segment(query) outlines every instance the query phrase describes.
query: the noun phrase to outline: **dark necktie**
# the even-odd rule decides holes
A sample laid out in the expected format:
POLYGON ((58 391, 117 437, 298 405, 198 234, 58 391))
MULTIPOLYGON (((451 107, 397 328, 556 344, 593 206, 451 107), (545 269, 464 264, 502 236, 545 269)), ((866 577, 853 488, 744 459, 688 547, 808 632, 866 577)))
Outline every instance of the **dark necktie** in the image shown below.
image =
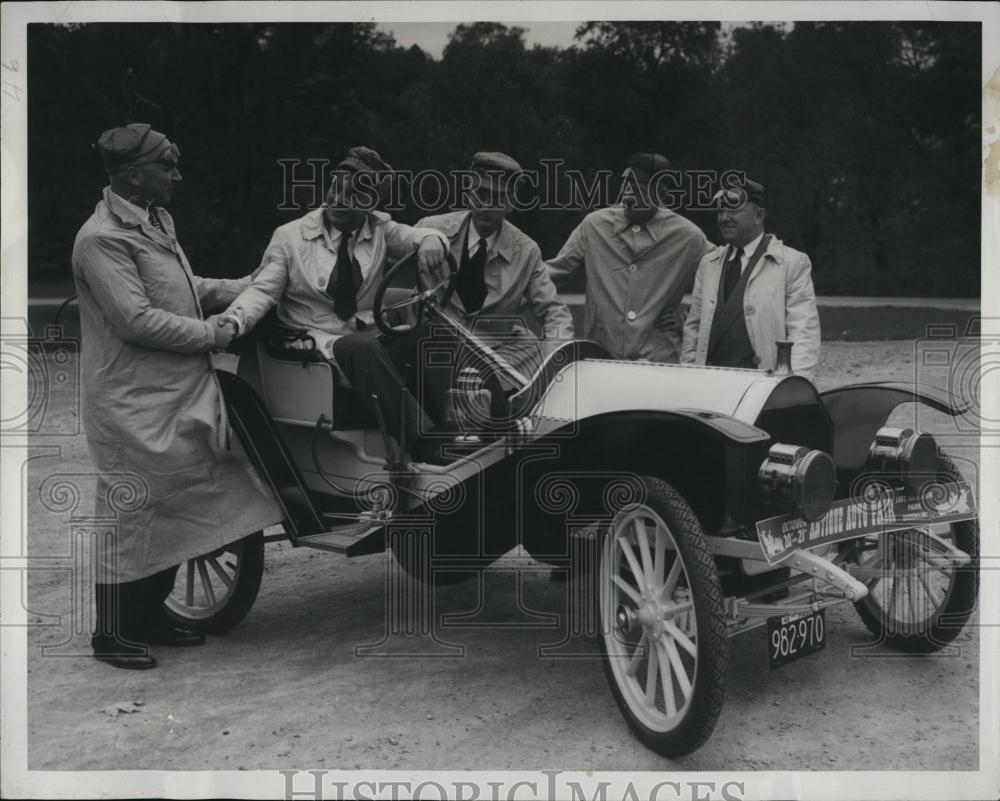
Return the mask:
POLYGON ((743 248, 736 248, 726 265, 724 285, 724 302, 728 301, 740 278, 741 274, 741 264, 743 248))
POLYGON ((149 222, 160 232, 166 234, 165 229, 154 206, 150 205, 148 209, 149 222))
POLYGON ((486 261, 486 241, 480 241, 478 250, 470 257, 466 251, 456 282, 456 290, 466 311, 471 312, 478 311, 482 306, 487 294, 487 289, 484 278, 484 269, 486 261))
POLYGON ((325 292, 334 299, 334 310, 338 317, 346 321, 350 320, 357 310, 354 261, 351 257, 349 248, 351 237, 351 232, 342 232, 335 268, 331 275, 325 292))

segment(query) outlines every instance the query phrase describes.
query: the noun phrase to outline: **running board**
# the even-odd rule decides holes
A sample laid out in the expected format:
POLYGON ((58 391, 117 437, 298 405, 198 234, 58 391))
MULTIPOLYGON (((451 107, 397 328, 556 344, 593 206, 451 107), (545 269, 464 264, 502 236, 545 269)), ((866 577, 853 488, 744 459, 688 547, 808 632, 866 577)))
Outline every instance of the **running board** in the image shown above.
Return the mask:
POLYGON ((385 550, 384 525, 367 522, 362 524, 351 524, 337 527, 324 532, 299 537, 295 545, 343 554, 350 557, 379 552, 385 550))

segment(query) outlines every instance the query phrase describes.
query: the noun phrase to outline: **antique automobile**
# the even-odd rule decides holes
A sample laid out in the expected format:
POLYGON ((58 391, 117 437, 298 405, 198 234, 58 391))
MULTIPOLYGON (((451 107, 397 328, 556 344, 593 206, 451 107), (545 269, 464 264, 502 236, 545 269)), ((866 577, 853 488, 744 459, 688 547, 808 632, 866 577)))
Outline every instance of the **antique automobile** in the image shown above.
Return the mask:
POLYGON ((452 413, 460 428, 440 463, 409 464, 381 420, 365 417, 334 366, 311 349, 307 332, 262 327, 244 342, 236 373, 219 371, 233 427, 283 508, 283 534, 254 535, 183 566, 167 608, 177 621, 215 633, 230 629, 248 614, 261 582, 265 540, 278 538, 351 557, 390 550, 407 577, 441 584, 464 575, 456 566, 480 570, 518 546, 540 563, 568 569, 578 548, 591 547, 596 566, 573 577, 592 588, 597 640, 612 693, 634 734, 652 750, 671 757, 693 751, 709 737, 721 711, 730 638, 766 627, 772 666, 823 648, 826 607, 850 602, 882 647, 920 653, 938 650, 958 635, 977 604, 979 544, 974 492, 929 433, 886 426, 891 411, 903 402, 920 402, 953 416, 960 413, 940 391, 890 383, 861 384, 823 392, 790 371, 789 344, 779 344, 778 366, 772 371, 612 361, 601 347, 586 341, 567 342, 552 351, 531 376, 524 375, 446 309, 455 274, 424 290, 409 256, 387 272, 376 294, 376 322, 387 336, 407 331, 421 315, 461 342, 466 360, 457 364, 452 413))

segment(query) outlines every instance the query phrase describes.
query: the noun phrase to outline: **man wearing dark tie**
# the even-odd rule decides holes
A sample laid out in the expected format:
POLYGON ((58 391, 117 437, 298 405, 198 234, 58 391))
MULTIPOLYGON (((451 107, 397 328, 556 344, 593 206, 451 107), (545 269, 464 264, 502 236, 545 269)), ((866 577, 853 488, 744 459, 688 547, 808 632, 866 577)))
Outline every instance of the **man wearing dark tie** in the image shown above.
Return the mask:
POLYGON ((473 156, 470 169, 475 175, 474 208, 424 218, 417 224, 441 231, 447 237, 451 251, 460 266, 450 310, 462 316, 466 325, 487 342, 517 370, 530 378, 550 349, 573 338, 572 317, 566 305, 561 301, 543 263, 538 244, 506 218, 512 209, 512 185, 522 168, 512 157, 498 152, 479 152, 473 156), (539 341, 524 323, 521 309, 526 305, 542 327, 544 338, 539 341))
POLYGON ((719 229, 726 243, 702 257, 696 276, 690 311, 685 322, 682 361, 688 363, 767 370, 775 367, 776 341, 789 339, 793 344, 791 357, 793 372, 812 379, 818 363, 820 344, 820 327, 808 256, 786 245, 764 230, 766 207, 764 186, 754 181, 747 180, 717 193, 719 229))
POLYGON ((277 306, 277 318, 287 326, 309 330, 319 351, 336 364, 351 384, 359 400, 375 413, 373 395, 378 396, 380 410, 391 435, 398 438, 401 432, 400 420, 406 415, 407 442, 401 443, 411 454, 421 435, 435 426, 410 390, 416 387, 413 374, 408 388, 401 373, 413 354, 405 338, 382 342, 373 321, 373 300, 388 258, 400 259, 417 248, 419 269, 429 273, 439 271, 445 259, 445 238, 435 230, 396 223, 387 213, 369 209, 356 177, 363 172, 373 173, 371 186, 385 180, 392 168, 374 150, 366 147, 355 147, 338 163, 324 206, 276 229, 250 286, 227 308, 226 317, 233 320, 240 336, 255 325, 271 307, 277 306))

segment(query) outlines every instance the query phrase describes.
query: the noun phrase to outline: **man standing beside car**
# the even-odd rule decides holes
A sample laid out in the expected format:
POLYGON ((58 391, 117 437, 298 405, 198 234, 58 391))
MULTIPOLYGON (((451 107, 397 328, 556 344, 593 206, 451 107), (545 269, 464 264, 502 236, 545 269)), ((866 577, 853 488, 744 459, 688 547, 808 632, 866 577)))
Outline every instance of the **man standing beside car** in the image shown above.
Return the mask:
POLYGON ((218 317, 204 318, 202 309, 224 306, 249 284, 249 280, 209 280, 194 275, 165 208, 181 179, 178 147, 147 124, 133 123, 104 131, 96 145, 111 181, 99 203, 76 237, 71 260, 80 308, 84 428, 97 473, 98 516, 117 511, 116 527, 100 541, 95 563, 97 628, 91 642, 95 658, 119 668, 146 669, 157 666, 147 645, 189 646, 205 642, 202 634, 176 627, 163 609, 179 564, 280 522, 281 513, 229 430, 225 404, 209 353, 230 342, 235 330, 218 317), (135 493, 124 504, 112 485, 123 480, 135 493))
POLYGON ((623 175, 622 205, 591 211, 578 226, 555 258, 548 261, 549 276, 558 284, 583 266, 586 278, 584 337, 602 345, 615 359, 646 360, 677 363, 681 347, 680 303, 694 275, 699 260, 711 246, 700 229, 689 220, 662 206, 656 191, 657 178, 671 168, 665 156, 653 153, 638 153, 631 156, 623 175))
POLYGON ((719 229, 726 243, 704 256, 698 267, 691 306, 684 328, 683 361, 688 363, 767 370, 775 367, 777 340, 788 340, 793 343, 791 362, 793 372, 811 379, 815 374, 820 352, 820 325, 808 256, 786 245, 764 230, 766 207, 764 186, 752 180, 746 180, 716 193, 719 229))
POLYGON ((547 351, 573 338, 572 316, 565 304, 561 301, 542 261, 538 244, 506 219, 513 207, 513 184, 522 167, 510 156, 497 152, 480 152, 473 155, 470 170, 475 175, 474 208, 425 218, 417 225, 437 229, 446 235, 459 270, 450 306, 474 333, 494 342, 496 351, 515 368, 529 378, 538 367, 547 351), (540 343, 521 322, 521 305, 527 305, 543 328, 544 338, 540 343))

